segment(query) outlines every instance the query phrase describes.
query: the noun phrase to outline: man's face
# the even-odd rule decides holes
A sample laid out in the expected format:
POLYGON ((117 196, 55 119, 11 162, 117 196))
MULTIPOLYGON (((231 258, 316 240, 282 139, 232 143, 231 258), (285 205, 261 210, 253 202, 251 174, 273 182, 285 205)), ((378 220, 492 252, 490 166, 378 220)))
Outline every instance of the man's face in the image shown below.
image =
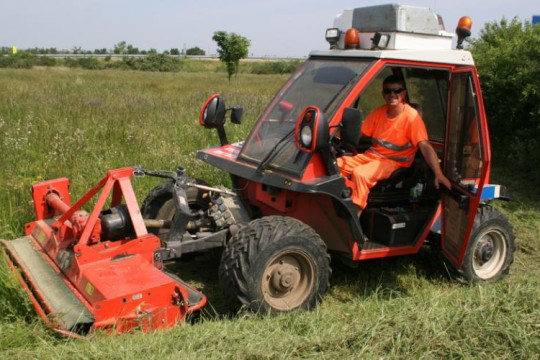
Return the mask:
POLYGON ((404 88, 403 84, 399 83, 389 83, 384 85, 382 93, 383 97, 388 105, 390 106, 394 105, 398 105, 405 102, 406 91, 404 88))

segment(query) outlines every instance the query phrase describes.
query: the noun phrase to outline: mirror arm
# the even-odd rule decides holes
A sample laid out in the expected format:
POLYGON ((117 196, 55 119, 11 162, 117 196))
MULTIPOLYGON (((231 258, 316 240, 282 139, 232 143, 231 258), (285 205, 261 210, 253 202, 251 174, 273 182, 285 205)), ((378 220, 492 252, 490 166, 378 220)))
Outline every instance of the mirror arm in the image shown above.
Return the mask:
POLYGON ((228 143, 228 141, 224 127, 224 125, 220 125, 216 127, 218 134, 220 140, 221 146, 227 145, 228 143))

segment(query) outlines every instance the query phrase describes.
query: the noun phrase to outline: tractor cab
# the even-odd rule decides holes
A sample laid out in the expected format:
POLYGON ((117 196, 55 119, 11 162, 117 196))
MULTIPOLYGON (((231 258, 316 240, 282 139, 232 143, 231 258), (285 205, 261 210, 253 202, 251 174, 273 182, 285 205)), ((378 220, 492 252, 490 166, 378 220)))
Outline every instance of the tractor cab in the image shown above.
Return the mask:
MULTIPOLYGON (((457 268, 462 267, 466 255, 469 238, 478 209, 485 202, 486 192, 500 191, 500 186, 488 185, 491 157, 487 125, 477 72, 471 54, 460 48, 464 38, 470 35, 471 18, 463 17, 457 27, 457 49, 452 49, 453 34, 446 31, 440 17, 428 9, 401 5, 384 5, 345 11, 336 17, 333 27, 325 32, 330 49, 311 52, 310 56, 281 88, 260 117, 245 142, 199 151, 199 158, 232 174, 235 187, 242 189, 241 195, 253 218, 275 215, 293 217, 312 227, 323 239, 329 251, 352 261, 416 253, 429 238, 441 243, 443 255, 457 268), (365 151, 371 144, 360 141, 360 129, 363 119, 373 110, 384 103, 381 93, 383 79, 393 74, 403 79, 407 92, 407 102, 418 111, 425 123, 431 144, 435 150, 445 174, 452 183, 452 190, 444 192, 435 188, 432 173, 418 150, 411 167, 399 169, 388 179, 381 181, 371 190, 367 206, 358 220, 355 208, 350 199, 352 182, 340 175, 336 162, 338 157, 365 151)), ((204 106, 200 122, 206 126, 207 113, 204 106)))

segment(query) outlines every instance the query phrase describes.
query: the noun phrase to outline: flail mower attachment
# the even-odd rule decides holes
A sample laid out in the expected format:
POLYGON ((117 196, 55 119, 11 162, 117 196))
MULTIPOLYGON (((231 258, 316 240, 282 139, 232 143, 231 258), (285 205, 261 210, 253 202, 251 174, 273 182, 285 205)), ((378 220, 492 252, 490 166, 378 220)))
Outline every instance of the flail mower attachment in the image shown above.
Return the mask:
POLYGON ((188 314, 201 308, 206 302, 206 297, 174 276, 161 271, 162 263, 154 260, 154 253, 161 246, 159 237, 148 233, 133 191, 130 179, 134 173, 134 169, 130 167, 108 171, 105 177, 71 207, 68 178, 61 178, 36 184, 32 187, 35 213, 38 220, 25 225, 26 236, 10 241, 0 240, 6 251, 9 265, 17 273, 37 312, 56 331, 73 337, 100 329, 123 332, 136 328, 146 331, 173 326, 188 314), (94 208, 89 214, 81 208, 99 193, 94 208), (102 211, 110 196, 110 209, 102 211), (129 231, 118 232, 118 227, 129 231))

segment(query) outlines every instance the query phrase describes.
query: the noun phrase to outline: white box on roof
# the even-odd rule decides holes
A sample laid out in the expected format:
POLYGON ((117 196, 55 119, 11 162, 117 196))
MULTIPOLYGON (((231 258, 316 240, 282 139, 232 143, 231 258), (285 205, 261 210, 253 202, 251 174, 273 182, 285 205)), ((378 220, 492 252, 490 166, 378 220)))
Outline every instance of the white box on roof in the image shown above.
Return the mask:
MULTIPOLYGON (((389 4, 346 10, 334 19, 334 27, 338 28, 343 32, 350 28, 356 28, 360 34, 360 48, 365 49, 372 49, 372 39, 375 33, 388 34, 390 38, 386 49, 400 50, 411 49, 419 50, 427 48, 441 50, 451 49, 454 34, 445 31, 442 21, 438 15, 429 8, 405 5, 389 4)), ((343 38, 339 42, 342 47, 343 38)))
POLYGON ((362 32, 401 32, 416 33, 432 35, 439 35, 439 30, 444 30, 439 23, 438 17, 430 8, 405 5, 390 4, 360 8, 353 9, 352 26, 362 32))

